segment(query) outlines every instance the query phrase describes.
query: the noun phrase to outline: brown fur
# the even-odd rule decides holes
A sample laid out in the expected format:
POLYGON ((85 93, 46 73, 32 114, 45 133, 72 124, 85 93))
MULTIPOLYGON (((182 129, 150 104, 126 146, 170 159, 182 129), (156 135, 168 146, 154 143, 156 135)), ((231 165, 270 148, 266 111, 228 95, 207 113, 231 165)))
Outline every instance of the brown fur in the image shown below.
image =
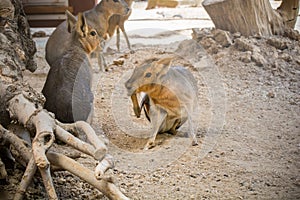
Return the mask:
MULTIPOLYGON (((111 37, 113 36, 116 30, 117 30, 117 46, 118 52, 120 49, 120 28, 126 40, 127 45, 128 49, 132 50, 131 49, 130 43, 124 26, 125 21, 127 21, 131 14, 131 10, 127 15, 118 15, 116 14, 110 17, 108 24, 109 24, 107 31, 107 34, 111 37)), ((133 0, 125 0, 125 1, 128 5, 130 7, 132 6, 133 0)))
POLYGON ((189 121, 191 130, 190 134, 193 139, 193 144, 197 144, 197 142, 191 122, 191 114, 197 101, 197 85, 191 73, 183 67, 170 67, 172 58, 164 58, 159 60, 155 58, 147 60, 140 66, 136 67, 131 77, 125 84, 128 94, 132 99, 134 111, 138 118, 143 107, 144 108, 146 116, 152 124, 152 135, 149 139, 145 148, 151 148, 154 144, 157 132, 167 132, 176 133, 176 131, 181 125, 187 121, 189 121), (137 96, 142 93, 146 94, 141 102, 138 103, 137 96))
POLYGON ((89 61, 89 54, 95 50, 99 44, 99 37, 95 29, 87 25, 85 17, 80 12, 77 21, 74 21, 73 15, 67 11, 69 29, 71 32, 71 40, 70 47, 66 49, 62 56, 53 63, 52 64, 44 86, 42 92, 46 98, 45 107, 48 111, 53 112, 56 116, 56 118, 63 122, 70 123, 76 121, 83 120, 91 123, 93 112, 93 94, 91 90, 92 78, 92 74, 91 65, 89 61))
MULTIPOLYGON (((114 14, 126 15, 130 10, 127 4, 124 0, 119 0, 116 2, 113 0, 103 0, 92 9, 85 12, 84 13, 87 23, 88 24, 96 29, 98 35, 105 39, 107 34, 108 25, 108 21, 110 17, 114 14)), ((70 34, 67 30, 67 24, 68 23, 64 22, 59 25, 49 38, 46 45, 46 59, 49 65, 50 65, 62 56, 63 52, 70 46, 71 40, 70 34)), ((103 58, 103 55, 99 61, 99 66, 103 67, 101 62, 103 58)), ((97 52, 101 52, 102 50, 99 46, 97 52)))

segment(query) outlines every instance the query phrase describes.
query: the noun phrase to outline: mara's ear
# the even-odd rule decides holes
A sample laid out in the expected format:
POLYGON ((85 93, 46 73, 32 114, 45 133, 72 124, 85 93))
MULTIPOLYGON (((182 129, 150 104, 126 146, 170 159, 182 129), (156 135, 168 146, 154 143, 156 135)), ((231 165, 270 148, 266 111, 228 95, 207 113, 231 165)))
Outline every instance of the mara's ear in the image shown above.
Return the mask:
POLYGON ((67 25, 68 31, 70 34, 72 29, 75 25, 77 20, 75 16, 70 12, 67 10, 66 9, 65 13, 67 17, 67 25))
POLYGON ((87 35, 88 31, 88 26, 86 22, 85 16, 81 13, 78 14, 78 19, 76 25, 76 31, 81 37, 85 37, 87 35))
POLYGON ((172 61, 173 58, 171 57, 166 57, 168 58, 163 58, 157 61, 154 66, 155 67, 155 71, 159 76, 164 75, 167 73, 171 65, 172 61))

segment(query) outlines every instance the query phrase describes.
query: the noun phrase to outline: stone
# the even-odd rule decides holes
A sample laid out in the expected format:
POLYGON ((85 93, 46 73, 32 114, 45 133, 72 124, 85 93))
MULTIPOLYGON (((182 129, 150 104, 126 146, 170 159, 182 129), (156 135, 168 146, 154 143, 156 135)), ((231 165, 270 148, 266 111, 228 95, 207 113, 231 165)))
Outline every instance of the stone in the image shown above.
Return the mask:
POLYGON ((254 61, 256 65, 260 67, 264 66, 267 62, 263 56, 256 52, 254 52, 251 57, 252 61, 254 61))
POLYGON ((283 50, 287 48, 288 48, 288 46, 287 42, 282 39, 275 37, 277 38, 269 38, 266 43, 278 49, 283 50))
POLYGON ((204 38, 208 37, 210 34, 211 36, 210 31, 209 29, 199 29, 193 28, 192 31, 193 31, 192 36, 193 39, 197 41, 199 41, 203 39, 204 38))
POLYGON ((236 39, 241 37, 242 36, 240 32, 236 32, 232 34, 233 38, 236 39))
POLYGON ((205 37, 207 38, 203 38, 200 42, 200 43, 203 47, 204 49, 208 49, 209 48, 216 45, 216 41, 211 38, 205 37))
POLYGON ((267 97, 272 98, 276 97, 274 96, 276 95, 272 92, 269 92, 267 95, 267 97))
POLYGON ((241 51, 249 51, 253 52, 255 48, 254 45, 253 45, 249 43, 251 42, 246 39, 242 37, 243 38, 237 38, 234 42, 236 50, 237 49, 241 51))
POLYGON ((232 41, 230 37, 229 32, 218 29, 216 29, 212 31, 214 35, 214 37, 213 35, 215 41, 219 43, 222 47, 230 47, 228 46, 232 45, 232 41))
POLYGON ((242 53, 241 52, 241 57, 239 58, 242 62, 246 63, 250 63, 251 62, 251 58, 252 52, 251 51, 247 51, 242 53))

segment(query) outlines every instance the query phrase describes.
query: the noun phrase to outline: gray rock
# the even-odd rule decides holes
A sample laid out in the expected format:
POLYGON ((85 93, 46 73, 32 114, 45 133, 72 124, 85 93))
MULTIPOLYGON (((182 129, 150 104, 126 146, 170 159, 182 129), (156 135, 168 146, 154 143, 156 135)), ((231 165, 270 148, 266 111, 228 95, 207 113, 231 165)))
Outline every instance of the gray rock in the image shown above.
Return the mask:
POLYGON ((232 40, 231 40, 229 32, 218 29, 215 29, 213 32, 215 41, 216 41, 223 47, 230 47, 228 46, 232 45, 232 40))
POLYGON ((197 41, 199 41, 206 37, 212 36, 211 35, 210 30, 208 29, 197 29, 196 28, 192 29, 193 33, 192 34, 192 38, 197 41))
POLYGON ((267 62, 263 56, 256 52, 254 52, 251 57, 252 61, 253 61, 255 62, 257 66, 261 67, 265 65, 267 62))
POLYGON ((287 42, 282 39, 275 37, 277 38, 270 38, 267 40, 267 44, 271 45, 272 46, 273 46, 278 49, 283 50, 287 48, 288 48, 288 46, 287 42))
POLYGON ((251 44, 250 41, 249 41, 245 38, 238 38, 234 41, 236 49, 240 50, 241 51, 249 51, 253 52, 255 49, 254 45, 251 44))
POLYGON ((251 62, 251 58, 252 52, 251 51, 247 51, 242 53, 241 54, 240 60, 245 63, 250 63, 251 62))
POLYGON ((235 32, 237 33, 233 33, 232 35, 234 39, 240 38, 242 36, 240 32, 235 32))
POLYGON ((200 41, 200 44, 206 49, 207 49, 213 46, 216 46, 216 41, 211 38, 206 38, 208 37, 204 38, 200 41))

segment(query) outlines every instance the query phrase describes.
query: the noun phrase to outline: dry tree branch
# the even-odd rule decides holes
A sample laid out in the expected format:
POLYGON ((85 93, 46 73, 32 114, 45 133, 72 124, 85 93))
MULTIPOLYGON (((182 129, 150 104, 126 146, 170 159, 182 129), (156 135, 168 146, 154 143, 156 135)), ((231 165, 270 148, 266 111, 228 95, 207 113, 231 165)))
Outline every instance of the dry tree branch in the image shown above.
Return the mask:
POLYGON ((33 157, 40 172, 49 197, 49 199, 58 199, 55 190, 50 172, 50 164, 46 156, 46 153, 53 143, 55 139, 53 131, 55 123, 55 120, 44 110, 40 108, 37 109, 35 105, 33 104, 21 93, 12 98, 9 102, 9 108, 10 116, 17 119, 22 124, 29 129, 34 130, 35 128, 36 134, 34 140, 33 138, 32 147, 33 157))
MULTIPOLYGON (((102 178, 101 180, 97 180, 93 172, 72 159, 60 154, 48 151, 46 154, 52 166, 53 165, 61 168, 68 171, 84 180, 88 183, 92 185, 104 194, 110 199, 122 199, 126 200, 128 199, 114 184, 111 178, 102 178)), ((37 168, 34 160, 29 158, 31 155, 30 151, 25 145, 22 139, 18 137, 11 132, 6 130, 0 125, 0 138, 9 141, 12 139, 16 149, 23 156, 25 156, 26 160, 29 161, 28 165, 18 189, 14 198, 14 200, 18 200, 22 198, 27 188, 30 183, 37 168)), ((102 160, 108 163, 112 156, 107 156, 102 160)), ((107 168, 111 164, 102 163, 103 169, 107 168)))
MULTIPOLYGON (((34 104, 27 99, 23 94, 17 94, 9 103, 9 111, 12 117, 18 120, 21 124, 26 124, 26 127, 31 130, 35 127, 36 135, 33 141, 32 146, 32 155, 29 150, 25 145, 23 140, 1 126, 0 132, 1 132, 0 138, 5 140, 14 145, 17 150, 28 164, 18 190, 14 199, 22 199, 23 195, 32 179, 37 165, 42 176, 46 189, 48 193, 49 199, 57 199, 57 198, 50 173, 50 164, 56 167, 59 167, 68 171, 81 178, 98 189, 110 199, 128 199, 113 183, 110 178, 108 179, 102 178, 106 170, 113 167, 114 163, 112 157, 106 154, 103 156, 100 154, 97 155, 102 159, 96 168, 94 173, 90 170, 84 167, 72 159, 60 154, 47 151, 55 139, 53 132, 55 132, 56 137, 87 154, 96 158, 95 153, 97 150, 91 145, 80 140, 59 126, 64 124, 59 123, 45 110, 36 108, 34 104), (26 115, 23 111, 19 114, 18 110, 26 111, 26 115), (32 158, 34 158, 35 163, 32 158)), ((81 132, 87 133, 92 129, 84 123, 80 122, 79 124, 67 125, 69 129, 76 133, 81 132)), ((105 140, 97 140, 102 143, 95 144, 105 149, 105 154, 107 149, 105 140)), ((95 134, 91 137, 97 137, 93 130, 91 134, 95 134)))
POLYGON ((92 171, 84 167, 80 164, 72 159, 66 156, 52 152, 48 152, 47 155, 51 163, 64 169, 79 177, 87 182, 92 185, 99 190, 104 194, 110 199, 119 200, 128 200, 128 199, 114 184, 112 179, 110 178, 98 180, 95 177, 92 171))
POLYGON ((85 135, 86 135, 88 140, 96 149, 96 150, 93 155, 94 158, 98 160, 102 160, 104 157, 107 151, 108 139, 107 141, 104 137, 100 139, 96 134, 92 127, 87 123, 83 121, 78 121, 74 123, 70 124, 64 124, 57 121, 57 124, 64 129, 71 132, 80 134, 85 135))
POLYGON ((17 190, 14 197, 14 200, 22 200, 24 195, 35 174, 37 170, 37 166, 33 157, 32 157, 29 162, 27 166, 24 174, 17 190))
POLYGON ((114 166, 114 160, 112 156, 108 154, 107 154, 103 160, 96 166, 95 171, 95 176, 97 179, 101 179, 107 170, 113 168, 114 166))

